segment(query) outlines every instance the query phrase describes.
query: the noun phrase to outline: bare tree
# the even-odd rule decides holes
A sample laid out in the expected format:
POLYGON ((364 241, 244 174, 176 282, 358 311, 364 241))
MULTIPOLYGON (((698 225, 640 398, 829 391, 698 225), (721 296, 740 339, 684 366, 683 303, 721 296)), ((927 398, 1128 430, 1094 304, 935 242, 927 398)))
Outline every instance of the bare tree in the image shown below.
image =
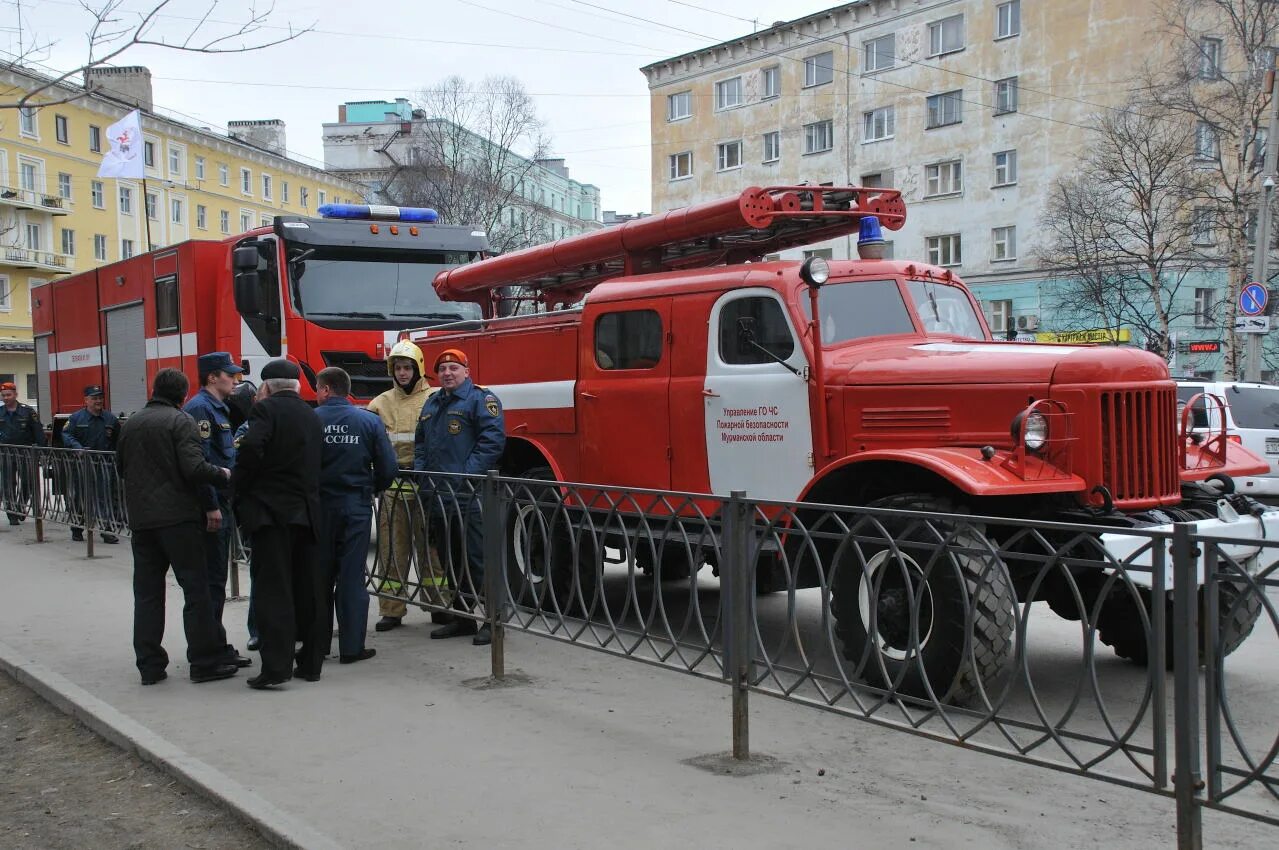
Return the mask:
POLYGON ((1170 325, 1183 314, 1185 301, 1178 294, 1188 275, 1203 268, 1207 259, 1196 244, 1209 237, 1210 222, 1193 204, 1207 192, 1205 173, 1186 167, 1195 146, 1193 133, 1184 122, 1147 119, 1150 103, 1131 99, 1125 107, 1096 118, 1097 134, 1076 171, 1054 183, 1042 220, 1046 243, 1039 256, 1042 264, 1053 271, 1056 280, 1048 299, 1057 312, 1089 327, 1134 327, 1146 337, 1148 349, 1168 358, 1172 355, 1170 325))
MULTIPOLYGON (((1260 197, 1265 127, 1272 96, 1265 86, 1266 72, 1274 68, 1276 39, 1279 35, 1279 4, 1262 0, 1161 0, 1158 7, 1164 30, 1170 37, 1171 53, 1148 72, 1149 95, 1171 116, 1183 119, 1195 134, 1194 166, 1212 178, 1204 183, 1202 202, 1214 208, 1215 225, 1223 240, 1219 260, 1227 272, 1227 296, 1224 300, 1223 326, 1232 329, 1239 292, 1250 272, 1253 219, 1260 197)), ((1230 377, 1238 376, 1241 358, 1236 334, 1227 332, 1225 372, 1230 377)))
MULTIPOLYGON (((217 54, 252 52, 291 41, 312 30, 313 26, 296 28, 288 23, 282 36, 264 36, 266 29, 278 29, 269 22, 275 10, 273 3, 261 11, 251 4, 243 17, 235 21, 216 20, 212 16, 219 5, 217 0, 210 0, 206 9, 195 19, 181 18, 185 23, 174 32, 159 33, 159 25, 171 0, 161 0, 142 12, 124 9, 125 0, 80 0, 80 5, 90 20, 85 60, 75 67, 51 77, 34 88, 7 92, 0 96, 0 109, 14 109, 32 105, 48 106, 78 100, 91 92, 91 81, 85 77, 89 69, 110 64, 135 47, 147 46, 191 53, 217 54), (83 84, 76 89, 67 88, 67 84, 78 81, 83 84)), ((52 46, 53 42, 36 42, 15 60, 18 65, 52 46)))
POLYGON ((426 120, 414 121, 407 162, 398 163, 388 179, 384 193, 392 203, 429 206, 437 210, 443 223, 476 226, 485 230, 495 251, 509 251, 549 240, 551 211, 530 176, 550 147, 534 103, 518 81, 508 77, 492 77, 475 86, 457 75, 419 94, 420 108, 426 120))

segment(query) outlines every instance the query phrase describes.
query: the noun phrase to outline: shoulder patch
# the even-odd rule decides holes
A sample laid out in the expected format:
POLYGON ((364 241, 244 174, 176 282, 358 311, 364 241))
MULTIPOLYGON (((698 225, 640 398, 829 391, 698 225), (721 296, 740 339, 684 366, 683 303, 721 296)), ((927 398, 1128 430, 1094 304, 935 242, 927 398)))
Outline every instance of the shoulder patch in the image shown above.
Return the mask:
POLYGON ((491 416, 496 417, 500 415, 500 408, 497 400, 495 396, 490 395, 485 398, 485 405, 486 409, 491 416))
POLYGON ((202 419, 197 422, 199 433, 201 438, 206 440, 210 438, 212 431, 210 420, 202 419))

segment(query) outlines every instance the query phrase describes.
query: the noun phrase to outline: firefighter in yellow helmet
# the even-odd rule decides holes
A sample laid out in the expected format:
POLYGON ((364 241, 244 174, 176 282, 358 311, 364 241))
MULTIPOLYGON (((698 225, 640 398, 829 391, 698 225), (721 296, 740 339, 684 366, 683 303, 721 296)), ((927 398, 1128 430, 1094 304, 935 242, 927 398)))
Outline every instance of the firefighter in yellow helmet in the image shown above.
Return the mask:
MULTIPOLYGON (((378 558, 382 571, 380 592, 408 599, 404 585, 409 575, 411 560, 416 557, 421 588, 420 602, 447 608, 451 602, 437 552, 427 548, 425 519, 413 482, 398 479, 384 495, 378 519, 378 558)), ((390 350, 386 366, 395 386, 372 399, 367 408, 382 419, 394 448, 400 469, 412 470, 414 458, 414 435, 419 415, 427 398, 438 389, 430 387, 424 375, 424 362, 421 350, 411 341, 401 340, 390 350)), ((379 619, 374 628, 379 632, 397 628, 408 610, 404 601, 383 596, 379 600, 379 619)), ((431 614, 434 623, 449 623, 453 617, 442 611, 431 614)))

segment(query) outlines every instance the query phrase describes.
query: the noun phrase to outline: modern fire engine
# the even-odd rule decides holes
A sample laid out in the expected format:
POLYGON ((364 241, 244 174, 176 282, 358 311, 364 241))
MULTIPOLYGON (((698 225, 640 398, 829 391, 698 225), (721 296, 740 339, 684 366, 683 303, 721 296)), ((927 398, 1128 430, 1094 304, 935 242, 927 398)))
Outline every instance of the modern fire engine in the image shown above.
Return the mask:
POLYGON ((480 317, 479 308, 467 303, 442 303, 427 284, 439 270, 479 259, 488 249, 486 234, 464 227, 438 225, 433 210, 343 204, 320 207, 321 219, 277 215, 272 224, 222 241, 190 240, 44 284, 32 292, 41 418, 49 424, 81 407, 83 386, 102 384, 110 410, 125 417, 145 404, 153 375, 163 367, 183 368, 197 389, 196 359, 203 352, 227 350, 254 380, 267 360, 283 356, 297 363, 305 376, 303 394, 313 398, 315 373, 327 366, 341 366, 353 375, 353 395, 367 400, 391 385, 383 360, 402 329, 480 317))
MULTIPOLYGON (((1265 512, 1252 500, 1222 500, 1230 476, 1261 472, 1267 465, 1220 433, 1203 440, 1177 419, 1176 388, 1162 359, 1137 349, 995 342, 973 296, 951 270, 920 262, 883 259, 881 227, 900 229, 907 213, 898 190, 794 186, 760 189, 444 271, 433 282, 442 300, 479 304, 482 321, 408 332, 430 361, 446 347, 466 351, 474 379, 502 398, 508 437, 502 472, 529 478, 725 495, 740 489, 753 498, 1083 522, 1098 526, 1167 528, 1176 520, 1248 540, 1279 535, 1279 512, 1265 512), (782 262, 765 257, 803 245, 857 235, 860 260, 782 262), (521 315, 529 303, 544 311, 521 315)), ((1145 662, 1148 644, 1133 594, 1099 568, 1066 580, 1067 570, 1049 571, 1037 586, 1043 561, 1006 559, 1007 572, 974 553, 1011 532, 992 526, 957 533, 947 567, 925 571, 927 552, 862 552, 868 566, 840 573, 825 562, 843 652, 873 679, 893 681, 905 692, 967 698, 1003 672, 1013 654, 1014 604, 1032 592, 1064 616, 1080 619, 1072 583, 1098 617, 1098 634, 1120 655, 1145 662), (918 631, 904 620, 916 608, 918 631)), ((553 594, 557 604, 589 607, 602 575, 601 551, 583 553, 582 520, 553 534, 538 557, 512 543, 513 592, 553 594), (578 556, 558 551, 575 535, 578 556)), ((802 588, 819 583, 813 556, 784 550, 760 554, 757 589, 779 589, 788 570, 802 588)), ((630 556, 660 578, 685 576, 705 559, 675 545, 630 556)), ((1260 608, 1223 591, 1223 643, 1230 652, 1250 633, 1260 608)), ((1151 558, 1119 534, 1102 534, 1079 557, 1151 558)), ((511 517, 512 540, 526 540, 538 530, 525 512, 511 517)), ((905 520, 884 523, 909 537, 905 520)))

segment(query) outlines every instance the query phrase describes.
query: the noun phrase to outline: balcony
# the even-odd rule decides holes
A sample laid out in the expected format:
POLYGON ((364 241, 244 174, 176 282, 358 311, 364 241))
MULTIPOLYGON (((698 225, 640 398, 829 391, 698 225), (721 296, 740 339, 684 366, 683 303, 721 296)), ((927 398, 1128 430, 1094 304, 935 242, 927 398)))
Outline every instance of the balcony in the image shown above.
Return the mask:
POLYGON ((4 264, 21 269, 33 269, 65 274, 70 274, 73 270, 74 259, 67 255, 49 251, 37 250, 14 245, 8 245, 3 248, 4 264))
POLYGON ((70 214, 70 203, 64 199, 55 195, 48 195, 28 189, 18 189, 6 186, 0 186, 0 205, 5 205, 24 210, 40 210, 49 213, 54 216, 65 216, 70 214))

